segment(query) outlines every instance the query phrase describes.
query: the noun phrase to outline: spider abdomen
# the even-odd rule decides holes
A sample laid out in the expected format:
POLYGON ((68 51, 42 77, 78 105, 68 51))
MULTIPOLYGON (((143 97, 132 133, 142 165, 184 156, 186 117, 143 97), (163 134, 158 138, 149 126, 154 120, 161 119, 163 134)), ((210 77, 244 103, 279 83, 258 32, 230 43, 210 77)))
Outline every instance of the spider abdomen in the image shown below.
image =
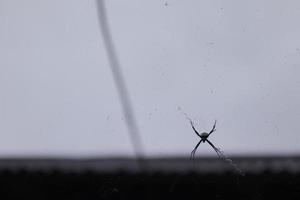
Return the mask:
POLYGON ((209 135, 208 133, 204 132, 200 134, 200 136, 203 140, 204 143, 206 138, 207 139, 209 135))

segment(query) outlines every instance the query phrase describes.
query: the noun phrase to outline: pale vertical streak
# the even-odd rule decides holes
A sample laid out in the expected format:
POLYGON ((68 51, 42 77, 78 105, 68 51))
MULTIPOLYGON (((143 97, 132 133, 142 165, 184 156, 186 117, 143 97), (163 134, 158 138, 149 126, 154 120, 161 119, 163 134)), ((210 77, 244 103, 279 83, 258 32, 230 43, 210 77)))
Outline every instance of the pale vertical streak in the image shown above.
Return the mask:
POLYGON ((144 153, 143 146, 141 140, 139 131, 132 106, 129 95, 119 62, 115 48, 112 39, 107 18, 105 4, 104 0, 96 0, 98 16, 99 20, 99 25, 102 33, 103 39, 107 54, 110 66, 118 93, 124 116, 125 116, 125 120, 130 137, 133 148, 134 148, 135 155, 140 161, 144 157, 144 153))

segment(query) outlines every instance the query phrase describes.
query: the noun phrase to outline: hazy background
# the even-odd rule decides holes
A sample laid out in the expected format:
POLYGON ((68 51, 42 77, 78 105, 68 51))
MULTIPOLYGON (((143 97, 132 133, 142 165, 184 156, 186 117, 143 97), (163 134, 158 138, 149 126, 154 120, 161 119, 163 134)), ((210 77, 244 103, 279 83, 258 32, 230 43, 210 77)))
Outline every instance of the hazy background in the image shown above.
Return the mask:
MULTIPOLYGON (((193 119, 199 132, 210 130, 215 119, 218 120, 217 131, 209 138, 227 154, 300 154, 300 106, 300 2, 296 0, 283 1, 265 0, 244 1, 222 0, 186 0, 154 0, 150 1, 132 0, 108 0, 107 11, 112 34, 134 107, 145 150, 147 156, 178 155, 188 155, 198 140, 185 117, 180 111, 179 107, 193 119)), ((42 1, 38 0, 0 0, 0 156, 71 156, 80 157, 121 155, 132 156, 133 150, 124 121, 118 97, 111 73, 99 28, 95 1, 65 0, 42 1)), ((197 155, 216 155, 207 143, 200 145, 197 155)))

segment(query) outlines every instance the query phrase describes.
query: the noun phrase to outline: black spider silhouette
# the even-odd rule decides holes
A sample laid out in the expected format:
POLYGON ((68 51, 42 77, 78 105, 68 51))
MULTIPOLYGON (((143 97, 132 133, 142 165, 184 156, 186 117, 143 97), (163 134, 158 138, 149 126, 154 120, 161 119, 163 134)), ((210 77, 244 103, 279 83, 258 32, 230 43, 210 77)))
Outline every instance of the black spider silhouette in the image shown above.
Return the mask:
POLYGON ((210 135, 212 133, 217 130, 215 129, 216 125, 216 119, 212 129, 209 133, 205 132, 204 132, 200 134, 197 131, 194 126, 192 121, 190 121, 192 127, 194 131, 197 135, 198 136, 201 138, 200 140, 195 147, 191 153, 191 155, 190 159, 194 159, 195 158, 195 154, 197 149, 202 141, 204 144, 207 141, 211 147, 215 150, 219 158, 220 158, 220 156, 219 149, 214 146, 208 139, 208 138, 210 135))

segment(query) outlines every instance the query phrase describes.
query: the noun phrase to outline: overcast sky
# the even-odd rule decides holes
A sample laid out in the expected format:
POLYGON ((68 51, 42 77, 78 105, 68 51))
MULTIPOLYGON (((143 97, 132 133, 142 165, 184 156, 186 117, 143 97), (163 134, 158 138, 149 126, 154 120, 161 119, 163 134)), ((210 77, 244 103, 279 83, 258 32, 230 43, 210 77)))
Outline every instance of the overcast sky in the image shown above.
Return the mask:
MULTIPOLYGON (((165 1, 159 0, 108 0, 107 5, 107 12, 113 38, 131 97, 145 150, 147 156, 174 155, 179 154, 188 156, 198 140, 182 112, 186 113, 194 120, 196 128, 201 132, 211 130, 215 118, 217 122, 217 131, 210 136, 210 140, 228 154, 300 154, 300 77, 300 2, 296 0, 281 1, 267 0, 238 1, 230 0, 169 0, 165 1)), ((133 155, 133 151, 124 120, 120 104, 104 47, 101 32, 99 28, 95 1, 65 0, 42 1, 38 0, 0 0, 0 156, 86 156, 133 155)), ((197 156, 216 154, 206 143, 200 145, 197 156)))

